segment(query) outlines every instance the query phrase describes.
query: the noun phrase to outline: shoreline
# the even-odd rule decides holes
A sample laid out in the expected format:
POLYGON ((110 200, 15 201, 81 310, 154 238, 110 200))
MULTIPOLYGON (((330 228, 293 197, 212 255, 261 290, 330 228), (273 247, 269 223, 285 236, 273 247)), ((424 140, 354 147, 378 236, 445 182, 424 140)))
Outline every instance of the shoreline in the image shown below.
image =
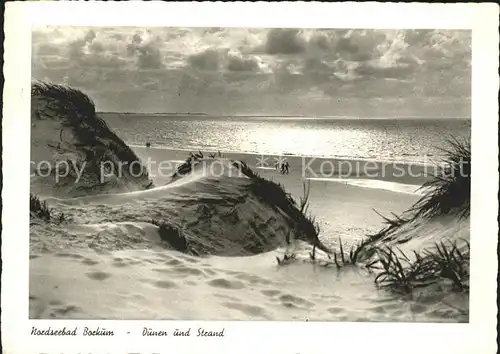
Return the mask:
MULTIPOLYGON (((301 178, 313 180, 324 179, 352 179, 375 180, 383 181, 416 186, 421 186, 431 178, 437 172, 436 167, 437 165, 390 161, 382 161, 352 158, 324 157, 289 155, 265 154, 220 151, 226 158, 245 161, 248 165, 262 173, 275 171, 275 165, 278 161, 289 162, 291 169, 295 170, 295 174, 298 167, 301 174, 301 178)), ((180 162, 185 160, 190 152, 195 153, 199 150, 191 149, 181 149, 161 147, 148 147, 131 144, 129 146, 144 160, 153 156, 152 162, 159 163, 163 161, 180 162)), ((204 154, 217 153, 211 150, 200 149, 204 154)))
MULTIPOLYGON (((333 159, 341 161, 354 161, 373 162, 391 164, 412 165, 426 167, 424 166, 431 167, 440 162, 439 156, 429 156, 436 159, 429 159, 429 163, 425 163, 420 161, 386 160, 377 158, 349 156, 334 155, 330 156, 322 155, 301 155, 289 153, 286 152, 281 154, 275 153, 263 153, 248 151, 238 151, 226 150, 202 147, 184 148, 161 145, 153 145, 148 148, 150 149, 165 150, 172 151, 194 152, 203 151, 207 153, 213 153, 219 151, 223 154, 240 155, 247 155, 254 156, 256 155, 273 157, 274 156, 322 159, 333 159)), ((140 144, 125 142, 131 149, 138 149, 146 148, 145 144, 138 145, 140 144)))

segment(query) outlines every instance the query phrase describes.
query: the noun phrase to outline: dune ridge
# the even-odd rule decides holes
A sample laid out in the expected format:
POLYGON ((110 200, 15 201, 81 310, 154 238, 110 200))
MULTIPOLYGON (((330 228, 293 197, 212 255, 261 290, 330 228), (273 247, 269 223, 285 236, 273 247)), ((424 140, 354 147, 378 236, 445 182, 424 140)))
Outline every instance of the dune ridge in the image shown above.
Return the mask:
MULTIPOLYGON (((180 250, 187 254, 204 255, 245 256, 271 251, 296 239, 315 244, 322 249, 328 250, 319 240, 314 225, 306 217, 296 218, 301 214, 294 201, 278 184, 269 181, 265 193, 257 194, 259 179, 242 174, 239 169, 234 167, 238 163, 224 160, 206 159, 198 163, 188 175, 173 178, 167 185, 141 192, 91 196, 67 199, 50 199, 54 209, 53 213, 60 215, 59 209, 64 210, 65 220, 61 223, 56 219, 49 228, 43 224, 44 231, 57 232, 57 228, 68 229, 67 223, 77 228, 79 233, 84 233, 83 225, 89 234, 98 229, 109 229, 109 225, 130 222, 149 223, 158 233, 157 239, 137 243, 133 248, 142 247, 152 248, 162 244, 166 247, 180 250), (178 238, 182 238, 185 246, 181 249, 175 247, 171 238, 166 230, 175 229, 178 238), (223 176, 214 176, 210 174, 212 165, 217 162, 222 162, 221 166, 225 171, 223 176)), ((57 242, 54 235, 49 241, 41 236, 39 242, 46 244, 57 242)), ((80 243, 80 238, 74 241, 80 243)))
POLYGON ((32 175, 31 190, 35 193, 65 196, 76 196, 121 191, 143 190, 152 187, 153 183, 148 177, 148 172, 134 152, 110 128, 102 118, 97 115, 93 101, 81 91, 65 86, 35 81, 32 85, 31 100, 31 171, 32 175), (106 173, 101 173, 101 165, 106 169, 106 173))

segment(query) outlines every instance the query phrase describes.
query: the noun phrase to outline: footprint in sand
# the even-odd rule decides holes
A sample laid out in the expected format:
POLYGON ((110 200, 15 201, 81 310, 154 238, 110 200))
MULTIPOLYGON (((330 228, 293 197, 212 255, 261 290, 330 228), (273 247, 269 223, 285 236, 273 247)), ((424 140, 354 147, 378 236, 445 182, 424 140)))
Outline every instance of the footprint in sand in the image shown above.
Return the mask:
POLYGON ((177 259, 172 259, 170 260, 165 262, 166 265, 175 266, 184 264, 182 262, 177 259))
POLYGON ((209 275, 213 276, 217 275, 217 272, 213 271, 215 270, 209 269, 204 269, 204 272, 209 275))
POLYGON ((76 306, 72 305, 67 305, 69 306, 61 307, 63 308, 54 309, 54 312, 50 314, 53 315, 53 314, 61 316, 65 316, 71 313, 77 312, 80 311, 80 308, 76 306))
POLYGON ((278 296, 280 293, 281 295, 281 291, 272 289, 267 289, 265 290, 261 290, 261 293, 265 295, 265 296, 272 297, 278 296))
POLYGON ((87 258, 86 258, 82 260, 82 263, 86 265, 93 266, 98 264, 100 262, 87 258))
POLYGON ((205 273, 202 271, 196 268, 192 268, 184 266, 182 267, 175 267, 171 270, 179 274, 186 275, 201 276, 205 276, 205 273))
POLYGON ((112 276, 111 275, 111 274, 104 272, 100 271, 96 271, 94 272, 90 272, 85 274, 87 277, 93 280, 103 281, 104 280, 112 276))
POLYGON ((234 302, 226 302, 222 303, 222 305, 228 308, 238 310, 249 316, 255 316, 262 317, 266 319, 269 319, 269 317, 266 313, 264 309, 258 306, 251 305, 234 302))
POLYGON ((199 263, 200 261, 194 258, 189 257, 181 255, 178 256, 178 257, 188 262, 193 263, 199 263))
POLYGON ((136 265, 141 263, 141 261, 136 260, 128 258, 125 258, 115 257, 114 256, 112 265, 115 267, 120 268, 136 265))
POLYGON ((242 282, 238 281, 230 281, 226 279, 220 278, 219 278, 208 281, 208 285, 214 287, 228 289, 241 289, 245 288, 244 284, 242 282))
MULTIPOLYGON (((371 312, 372 311, 375 313, 382 314, 386 313, 386 308, 382 305, 380 306, 376 306, 371 308, 371 312)), ((330 310, 329 308, 328 310, 330 310)))
POLYGON ((124 262, 113 262, 112 265, 117 268, 121 268, 126 267, 130 264, 128 264, 124 262))
POLYGON ((251 274, 242 273, 238 273, 240 274, 235 275, 236 278, 242 280, 247 281, 251 284, 256 285, 256 284, 263 285, 267 285, 271 284, 271 281, 268 280, 251 274))
POLYGON ((153 285, 159 288, 168 289, 174 288, 177 287, 176 283, 175 283, 171 281, 161 280, 153 283, 153 285))
POLYGON ((66 258, 81 259, 85 257, 83 256, 78 254, 64 253, 56 253, 55 256, 57 257, 66 258))
POLYGON ((239 299, 235 297, 229 295, 216 293, 214 296, 222 299, 229 300, 232 302, 239 302, 239 299))
POLYGON ((183 278, 187 276, 191 276, 206 277, 206 274, 201 270, 194 268, 187 267, 183 265, 171 268, 154 268, 153 271, 160 273, 165 273, 173 275, 171 276, 179 277, 183 278))
POLYGON ((420 304, 411 304, 410 307, 411 312, 413 313, 420 314, 426 312, 428 309, 428 307, 420 304))
POLYGON ((315 306, 315 304, 307 300, 300 297, 289 294, 284 294, 279 297, 283 304, 284 305, 288 307, 288 303, 298 307, 299 306, 304 306, 310 308, 315 306))

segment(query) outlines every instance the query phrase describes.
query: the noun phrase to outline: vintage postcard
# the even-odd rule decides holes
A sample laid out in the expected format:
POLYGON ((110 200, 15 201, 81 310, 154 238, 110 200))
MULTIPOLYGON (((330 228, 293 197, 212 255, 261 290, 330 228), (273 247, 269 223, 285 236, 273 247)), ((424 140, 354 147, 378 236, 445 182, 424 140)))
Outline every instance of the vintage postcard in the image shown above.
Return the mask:
POLYGON ((6 353, 128 353, 235 352, 314 353, 351 349, 400 352, 402 344, 410 352, 494 352, 495 295, 498 194, 497 143, 498 39, 498 8, 492 5, 273 4, 43 3, 7 5, 4 132, 4 252, 2 331, 6 353))

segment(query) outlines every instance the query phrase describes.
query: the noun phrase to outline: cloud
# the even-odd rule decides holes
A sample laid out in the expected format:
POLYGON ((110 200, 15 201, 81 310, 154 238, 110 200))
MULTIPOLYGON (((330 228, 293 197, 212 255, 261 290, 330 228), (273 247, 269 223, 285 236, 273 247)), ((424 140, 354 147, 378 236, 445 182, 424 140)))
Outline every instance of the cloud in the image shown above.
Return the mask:
POLYGON ((260 70, 259 62, 255 57, 248 55, 244 56, 240 52, 232 50, 231 52, 227 49, 223 49, 217 50, 209 49, 199 53, 194 54, 188 57, 187 61, 191 67, 198 70, 213 71, 253 72, 256 72, 260 70))
POLYGON ((246 58, 236 55, 230 55, 228 58, 227 69, 231 71, 258 71, 259 69, 259 65, 256 59, 251 57, 250 58, 246 58))
POLYGON ((306 42, 300 35, 300 30, 296 29, 270 29, 267 35, 267 40, 264 48, 266 53, 271 55, 282 54, 295 54, 302 53, 305 49, 306 42))
POLYGON ((35 57, 36 56, 44 56, 59 55, 60 53, 60 47, 56 45, 49 43, 44 43, 37 47, 35 54, 34 52, 35 57))
MULTIPOLYGON (((198 110, 251 110, 252 105, 264 112, 299 109, 314 112, 342 109, 352 109, 346 101, 377 102, 389 110, 394 99, 403 100, 412 110, 419 105, 415 102, 432 101, 435 106, 436 97, 464 102, 470 98, 471 52, 471 31, 430 30, 253 29, 233 28, 152 28, 148 29, 124 28, 45 27, 33 31, 33 57, 32 70, 34 78, 69 84, 92 91, 101 105, 118 110, 122 107, 153 110, 187 109, 194 104, 198 110), (134 95, 144 97, 133 101, 123 101, 134 95), (116 94, 121 90, 134 93, 116 94)), ((423 110, 432 109, 424 105, 423 110)))
POLYGON ((190 64, 193 68, 204 70, 210 70, 214 71, 219 69, 220 63, 220 54, 218 51, 210 49, 198 54, 191 55, 188 60, 190 64))
POLYGON ((161 39, 156 36, 148 34, 149 38, 144 39, 140 33, 135 33, 131 38, 131 42, 127 46, 127 51, 130 56, 135 56, 136 58, 137 67, 140 69, 152 70, 160 69, 164 68, 162 55, 159 48, 161 43, 161 39))

